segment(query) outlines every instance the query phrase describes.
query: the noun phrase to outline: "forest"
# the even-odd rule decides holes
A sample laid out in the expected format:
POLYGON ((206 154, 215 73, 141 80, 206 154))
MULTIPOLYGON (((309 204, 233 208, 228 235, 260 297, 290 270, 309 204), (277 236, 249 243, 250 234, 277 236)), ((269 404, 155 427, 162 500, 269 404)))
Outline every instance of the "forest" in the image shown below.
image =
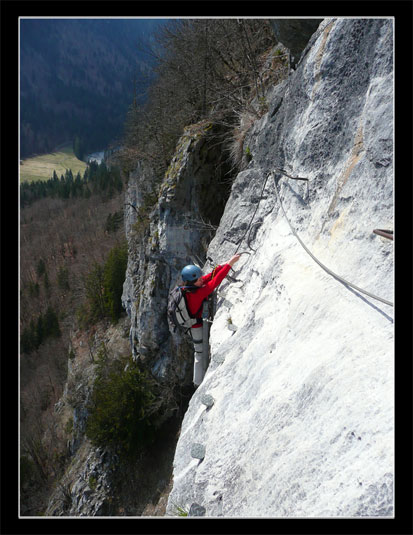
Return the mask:
POLYGON ((120 139, 127 109, 133 95, 134 81, 140 103, 145 100, 145 92, 150 82, 152 59, 139 52, 139 42, 150 41, 153 30, 163 21, 147 19, 46 19, 21 17, 19 31, 20 55, 20 158, 26 158, 32 155, 50 152, 58 145, 79 135, 84 141, 88 152, 98 150, 120 139))
POLYGON ((82 177, 79 171, 74 178, 71 169, 67 169, 64 175, 62 174, 59 180, 55 170, 52 177, 47 181, 43 181, 23 182, 20 187, 20 203, 22 207, 27 206, 39 199, 47 197, 65 199, 81 197, 90 198, 92 194, 99 193, 103 199, 110 199, 116 192, 119 193, 123 188, 123 183, 120 175, 120 171, 116 166, 108 169, 104 161, 100 165, 95 161, 91 161, 84 173, 82 177))
POLYGON ((124 182, 119 180, 119 171, 108 171, 105 165, 92 164, 78 181, 69 176, 43 183, 22 184, 31 200, 21 204, 20 216, 20 437, 21 459, 21 502, 23 514, 37 514, 44 509, 49 494, 70 459, 70 453, 67 447, 68 430, 58 428, 54 407, 61 397, 67 377, 67 362, 71 358, 70 341, 75 332, 85 332, 88 339, 92 339, 94 325, 115 323, 124 313, 120 300, 127 262, 127 251, 123 225, 124 182))

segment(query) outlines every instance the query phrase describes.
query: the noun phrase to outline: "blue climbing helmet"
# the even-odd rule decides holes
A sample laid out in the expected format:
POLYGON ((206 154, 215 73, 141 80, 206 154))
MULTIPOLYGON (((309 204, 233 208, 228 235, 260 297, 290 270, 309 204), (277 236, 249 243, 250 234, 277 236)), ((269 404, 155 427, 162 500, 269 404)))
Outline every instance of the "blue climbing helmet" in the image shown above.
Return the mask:
POLYGON ((197 280, 202 276, 202 272, 200 268, 198 266, 192 265, 188 265, 183 268, 181 272, 181 276, 184 282, 188 282, 193 283, 197 280))

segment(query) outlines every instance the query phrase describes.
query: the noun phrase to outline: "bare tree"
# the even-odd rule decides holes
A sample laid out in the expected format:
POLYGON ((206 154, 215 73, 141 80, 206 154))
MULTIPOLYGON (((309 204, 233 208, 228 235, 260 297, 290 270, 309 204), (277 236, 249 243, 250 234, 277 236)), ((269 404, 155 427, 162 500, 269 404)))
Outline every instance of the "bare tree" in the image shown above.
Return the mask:
POLYGON ((152 55, 156 58, 155 79, 148 93, 148 101, 144 109, 137 110, 136 106, 132 106, 128 116, 123 156, 126 161, 134 156, 146 158, 157 171, 160 178, 165 171, 176 146, 177 140, 185 126, 207 119, 219 124, 229 133, 236 126, 238 115, 247 109, 259 117, 260 110, 250 104, 254 96, 261 100, 264 94, 264 81, 260 73, 261 55, 274 44, 274 38, 268 21, 260 19, 184 19, 171 21, 160 29, 152 55))

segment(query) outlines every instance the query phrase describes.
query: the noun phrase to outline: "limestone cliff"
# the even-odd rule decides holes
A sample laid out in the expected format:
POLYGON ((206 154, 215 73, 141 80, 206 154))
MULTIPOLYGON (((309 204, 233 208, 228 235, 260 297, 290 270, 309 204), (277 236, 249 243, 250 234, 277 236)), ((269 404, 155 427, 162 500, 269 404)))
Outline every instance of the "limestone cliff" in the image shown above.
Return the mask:
POLYGON ((102 323, 95 327, 93 336, 80 330, 74 331, 71 336, 70 355, 68 359, 68 375, 63 395, 54 408, 60 423, 60 432, 68 436, 68 449, 71 457, 71 461, 64 474, 51 494, 44 516, 84 516, 92 517, 112 514, 113 488, 112 477, 117 468, 117 457, 104 449, 94 447, 86 437, 85 432, 88 413, 87 407, 97 372, 97 363, 102 360, 123 360, 130 355, 130 348, 128 339, 129 319, 124 317, 118 324, 109 326, 102 323))
MULTIPOLYGON (((393 242, 372 232, 376 229, 393 230, 393 24, 391 19, 324 19, 307 43, 282 43, 294 47, 301 58, 284 82, 268 85, 264 115, 253 124, 244 138, 242 168, 234 177, 222 144, 217 142, 218 127, 206 121, 186 128, 161 185, 147 166, 140 162, 130 176, 125 202, 125 225, 129 257, 122 299, 128 318, 121 327, 129 330, 129 340, 119 342, 123 352, 131 351, 173 395, 192 383, 193 349, 186 339, 169 332, 166 315, 168 291, 177 283, 183 265, 194 262, 212 268, 209 258, 220 264, 239 250, 246 253, 235 267, 235 281, 225 280, 217 291, 217 309, 210 337, 211 361, 203 382, 190 399, 175 453, 173 483, 165 514, 176 517, 179 510, 206 517, 326 517, 393 516, 393 306, 393 242)), ((77 453, 63 483, 70 492, 70 502, 63 506, 64 488, 54 494, 47 514, 86 516, 111 514, 111 473, 116 463, 105 454, 82 443, 85 399, 92 379, 85 353, 81 397, 75 417, 72 449, 77 453)), ((65 411, 65 399, 57 410, 65 411)))
POLYGON ((393 242, 372 232, 376 229, 393 230, 393 22, 385 19, 325 19, 313 35, 297 67, 285 83, 268 91, 269 112, 250 129, 246 141, 253 157, 248 166, 236 177, 221 221, 207 254, 219 261, 239 250, 248 252, 235 267, 237 282, 224 282, 219 289, 217 311, 211 331, 211 362, 204 380, 191 399, 183 424, 174 459, 174 482, 166 514, 177 515, 178 507, 192 514, 213 517, 324 517, 393 516, 393 409, 393 307, 393 242), (314 261, 309 252, 341 278, 385 301, 378 300, 335 278, 314 261), (309 182, 290 179, 286 176, 307 178, 309 182))
POLYGON ((126 203, 126 231, 129 247, 129 258, 122 299, 124 307, 131 319, 130 339, 133 356, 146 364, 159 379, 171 384, 190 384, 192 376, 191 366, 192 348, 178 333, 171 338, 167 322, 166 312, 169 290, 179 281, 179 274, 183 266, 189 263, 205 263, 208 245, 219 223, 229 191, 228 181, 223 180, 228 169, 222 154, 222 147, 216 143, 214 127, 209 123, 201 123, 187 128, 180 139, 174 156, 162 182, 158 198, 153 196, 154 179, 149 169, 141 163, 130 177, 126 203))

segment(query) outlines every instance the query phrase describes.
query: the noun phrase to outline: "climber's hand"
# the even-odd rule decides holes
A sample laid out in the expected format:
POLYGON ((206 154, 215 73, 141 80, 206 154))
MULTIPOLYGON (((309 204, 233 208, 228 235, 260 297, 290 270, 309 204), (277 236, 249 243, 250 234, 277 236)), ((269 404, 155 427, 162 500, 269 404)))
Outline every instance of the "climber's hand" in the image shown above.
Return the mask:
POLYGON ((240 255, 238 254, 235 255, 230 259, 228 263, 231 267, 240 259, 240 255))

